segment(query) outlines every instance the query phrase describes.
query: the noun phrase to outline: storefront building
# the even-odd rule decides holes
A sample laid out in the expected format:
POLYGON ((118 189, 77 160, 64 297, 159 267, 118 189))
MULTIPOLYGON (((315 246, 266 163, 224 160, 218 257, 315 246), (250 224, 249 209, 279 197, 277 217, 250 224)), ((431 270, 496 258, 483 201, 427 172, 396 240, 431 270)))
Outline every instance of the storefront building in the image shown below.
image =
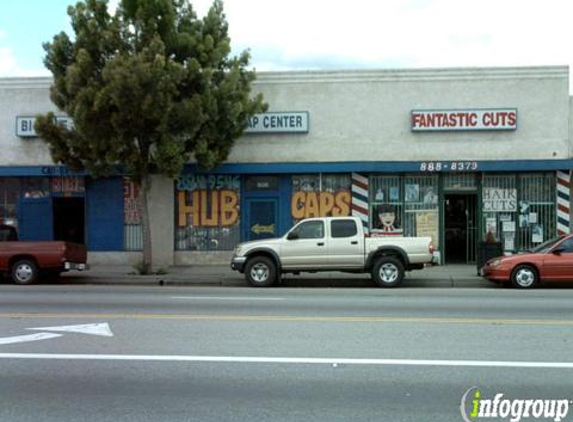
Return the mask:
MULTIPOLYGON (((479 241, 494 237, 508 254, 526 250, 560 233, 570 231, 571 108, 568 67, 550 67, 261 73, 254 88, 263 93, 271 111, 252 118, 246 134, 238 140, 226 164, 205 174, 191 162, 177 180, 155 177, 152 193, 151 212, 154 255, 158 265, 228 260, 236 242, 281 235, 302 218, 332 215, 359 215, 370 236, 432 236, 444 263, 475 263, 479 241)), ((136 262, 140 259, 141 237, 137 186, 123 175, 108 179, 98 179, 52 164, 46 146, 33 133, 33 116, 54 109, 49 100, 49 79, 0 79, 0 147, 0 220, 17 225, 23 238, 63 238, 87 243, 92 262, 136 262)))

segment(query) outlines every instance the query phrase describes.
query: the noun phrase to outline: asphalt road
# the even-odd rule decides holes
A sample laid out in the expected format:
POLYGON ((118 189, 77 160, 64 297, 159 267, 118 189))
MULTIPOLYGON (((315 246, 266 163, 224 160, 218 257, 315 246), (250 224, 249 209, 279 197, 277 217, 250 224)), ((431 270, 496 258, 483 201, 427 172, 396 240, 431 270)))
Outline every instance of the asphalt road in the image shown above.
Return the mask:
MULTIPOLYGON (((547 420, 573 420, 573 353, 573 289, 544 289, 529 291, 496 288, 388 289, 264 289, 188 287, 139 287, 44 285, 24 287, 1 284, 0 288, 0 421, 450 421, 463 421, 460 408, 465 392, 464 415, 470 415, 477 386, 483 399, 515 400, 505 404, 519 411, 519 400, 532 399, 530 413, 537 409, 533 400, 562 400, 547 420)), ((506 418, 474 417, 467 420, 511 420, 511 413, 506 418)), ((519 420, 533 420, 532 415, 521 415, 519 420)))

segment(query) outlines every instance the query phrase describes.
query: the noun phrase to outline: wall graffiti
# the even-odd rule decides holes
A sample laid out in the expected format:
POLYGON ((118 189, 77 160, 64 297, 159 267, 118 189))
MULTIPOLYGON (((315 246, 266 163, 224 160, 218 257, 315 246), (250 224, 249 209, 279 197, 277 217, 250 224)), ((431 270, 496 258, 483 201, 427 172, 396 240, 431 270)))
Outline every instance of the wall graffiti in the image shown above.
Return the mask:
POLYGON ((297 220, 314 217, 337 216, 346 216, 350 214, 351 195, 349 191, 344 190, 333 193, 326 191, 319 192, 313 191, 302 191, 294 192, 291 198, 291 214, 293 219, 297 220))
POLYGON ((178 225, 181 227, 187 226, 206 227, 225 227, 232 226, 238 223, 239 217, 239 199, 237 191, 223 190, 214 191, 202 190, 197 190, 190 192, 178 191, 178 225))

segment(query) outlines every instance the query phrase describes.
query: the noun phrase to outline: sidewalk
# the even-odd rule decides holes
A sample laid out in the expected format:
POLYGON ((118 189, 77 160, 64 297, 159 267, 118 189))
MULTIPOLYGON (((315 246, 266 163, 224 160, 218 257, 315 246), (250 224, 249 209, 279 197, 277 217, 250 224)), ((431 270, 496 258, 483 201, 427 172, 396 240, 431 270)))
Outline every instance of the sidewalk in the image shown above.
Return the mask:
MULTIPOLYGON (((214 265, 205 265, 172 266, 167 269, 168 273, 161 275, 137 275, 134 269, 127 265, 93 265, 90 270, 83 272, 69 272, 62 275, 62 282, 73 284, 127 285, 208 286, 225 286, 248 287, 243 274, 232 271, 228 265, 214 265)), ((407 272, 403 283, 403 287, 491 287, 495 285, 477 276, 476 265, 447 265, 443 266, 429 267, 422 270, 407 272)), ((374 287, 368 274, 353 274, 337 272, 325 272, 321 273, 303 273, 297 276, 290 274, 283 275, 283 281, 280 285, 286 287, 374 287)))

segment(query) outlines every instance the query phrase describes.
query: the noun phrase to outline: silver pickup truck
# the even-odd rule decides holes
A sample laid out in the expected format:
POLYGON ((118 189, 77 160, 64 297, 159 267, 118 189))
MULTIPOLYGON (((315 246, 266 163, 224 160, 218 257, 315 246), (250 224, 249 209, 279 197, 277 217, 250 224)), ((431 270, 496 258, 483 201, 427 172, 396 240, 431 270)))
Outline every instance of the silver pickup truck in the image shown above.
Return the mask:
POLYGON ((244 273, 248 284, 257 287, 266 287, 275 284, 280 274, 289 273, 328 271, 338 271, 360 273, 369 272, 377 285, 387 287, 397 286, 402 282, 405 271, 423 268, 425 264, 437 263, 430 237, 365 237, 361 220, 355 217, 327 217, 306 219, 298 223, 281 238, 259 240, 238 244, 235 249, 231 264, 231 269, 244 273))

